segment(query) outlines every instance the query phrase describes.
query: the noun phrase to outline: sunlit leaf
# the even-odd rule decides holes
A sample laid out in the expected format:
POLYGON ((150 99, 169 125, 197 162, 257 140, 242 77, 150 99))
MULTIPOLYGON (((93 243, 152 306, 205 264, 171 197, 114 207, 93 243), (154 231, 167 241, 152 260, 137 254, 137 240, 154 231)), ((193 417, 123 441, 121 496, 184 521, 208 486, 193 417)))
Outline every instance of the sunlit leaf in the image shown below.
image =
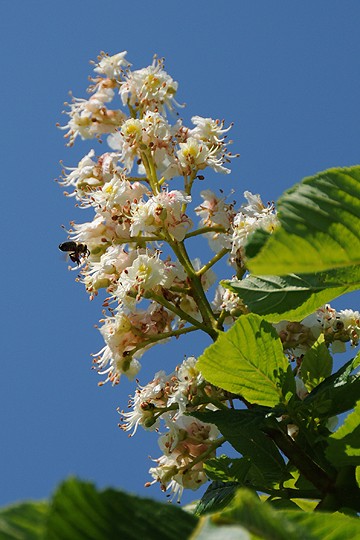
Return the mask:
POLYGON ((48 512, 48 504, 45 502, 26 502, 7 507, 0 510, 0 538, 3 540, 38 540, 42 539, 46 528, 46 520, 48 512))
POLYGON ((352 414, 350 413, 338 430, 329 437, 328 446, 326 453, 327 457, 333 464, 338 466, 353 465, 360 466, 360 402, 359 400, 352 414))
POLYGON ((220 527, 213 523, 210 517, 204 516, 200 521, 193 536, 191 536, 191 540, 258 540, 258 538, 250 534, 246 529, 239 525, 223 525, 220 527))
POLYGON ((238 294, 251 311, 274 323, 283 320, 300 321, 324 304, 339 296, 360 288, 360 266, 354 266, 343 268, 315 274, 287 275, 281 277, 272 275, 262 276, 250 275, 240 281, 223 281, 222 285, 238 294))
POLYGON ((221 539, 221 527, 238 524, 258 537, 269 540, 343 540, 347 538, 354 539, 360 537, 360 522, 357 517, 352 517, 338 513, 318 512, 309 512, 298 510, 275 510, 268 502, 263 502, 253 493, 245 489, 240 489, 235 495, 233 500, 229 507, 209 518, 218 528, 221 539))
POLYGON ((323 381, 327 377, 331 375, 333 362, 324 338, 322 333, 315 344, 304 355, 301 365, 301 377, 307 388, 310 391, 323 381))
POLYGON ((242 395, 249 402, 267 406, 273 406, 287 399, 287 394, 295 392, 294 378, 289 363, 284 354, 282 344, 273 326, 254 314, 248 314, 240 317, 230 330, 220 335, 217 341, 205 350, 198 360, 198 367, 206 379, 213 384, 231 392, 242 395))
POLYGON ((235 459, 224 455, 219 456, 219 457, 206 460, 204 468, 208 477, 213 480, 223 482, 238 481, 243 481, 247 474, 251 466, 251 462, 250 459, 242 458, 235 459))
POLYGON ((352 409, 355 405, 360 395, 360 376, 354 373, 360 362, 360 353, 358 353, 355 358, 349 361, 335 373, 324 380, 301 402, 300 407, 303 407, 306 415, 306 410, 313 410, 317 417, 328 417, 340 414, 352 409))
POLYGON ((216 512, 226 507, 230 503, 240 485, 236 482, 224 482, 214 481, 209 486, 201 499, 197 505, 195 511, 195 515, 202 515, 206 513, 210 513, 216 512))
POLYGON ((263 488, 286 478, 286 472, 285 463, 276 445, 262 430, 265 412, 261 413, 250 410, 230 410, 226 411, 204 412, 193 414, 202 421, 212 423, 216 425, 222 434, 240 454, 250 459, 252 466, 248 473, 251 481, 257 480, 263 488))
POLYGON ((304 180, 287 191, 278 201, 278 209, 281 225, 260 249, 260 241, 256 239, 256 249, 251 248, 251 238, 246 252, 251 256, 254 252, 258 252, 253 258, 248 260, 247 265, 251 272, 257 275, 286 275, 292 273, 300 274, 318 272, 336 268, 360 265, 360 166, 354 166, 347 168, 336 168, 327 170, 304 180))
POLYGON ((48 529, 47 540, 105 540, 121 538, 128 540, 143 538, 150 540, 184 538, 189 537, 196 524, 197 519, 174 505, 163 504, 147 499, 143 499, 111 489, 98 492, 92 484, 70 479, 61 485, 54 496, 47 525, 48 529))

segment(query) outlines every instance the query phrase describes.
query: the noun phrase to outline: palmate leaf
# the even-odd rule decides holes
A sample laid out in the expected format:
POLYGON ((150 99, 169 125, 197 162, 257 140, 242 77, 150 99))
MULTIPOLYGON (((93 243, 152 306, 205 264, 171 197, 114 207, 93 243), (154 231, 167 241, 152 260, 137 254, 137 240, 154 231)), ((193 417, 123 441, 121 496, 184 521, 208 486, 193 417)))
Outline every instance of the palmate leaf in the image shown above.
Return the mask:
POLYGON ((234 496, 240 485, 236 482, 226 482, 214 481, 209 486, 201 499, 195 509, 195 515, 201 515, 218 511, 226 507, 234 496))
POLYGON ((249 539, 244 535, 244 530, 252 534, 251 538, 260 538, 264 540, 335 540, 354 539, 360 537, 360 522, 357 517, 352 517, 338 513, 333 514, 326 512, 310 512, 295 510, 276 510, 267 502, 263 502, 253 493, 245 489, 239 489, 229 507, 211 516, 201 519, 195 533, 192 537, 193 540, 202 540, 206 538, 229 538, 225 535, 229 534, 231 539, 249 539), (203 531, 209 532, 207 537, 203 535, 203 531))
POLYGON ((315 343, 304 355, 301 365, 301 378, 309 392, 311 391, 327 377, 331 375, 333 362, 332 357, 330 354, 323 334, 321 334, 315 343))
POLYGON ((295 321, 300 321, 324 304, 343 294, 356 290, 360 288, 360 266, 351 266, 343 268, 320 273, 278 276, 271 275, 261 276, 250 275, 241 281, 233 281, 229 280, 220 282, 224 287, 231 290, 240 296, 251 311, 262 316, 267 320, 275 323, 282 320, 295 321))
POLYGON ((218 456, 220 457, 207 459, 204 465, 204 469, 208 477, 212 480, 222 482, 243 482, 247 475, 251 466, 251 462, 250 458, 231 458, 225 455, 218 456))
POLYGON ((329 417, 344 413, 354 407, 360 395, 360 375, 353 373, 360 363, 360 353, 358 353, 355 358, 349 361, 336 372, 332 375, 327 377, 317 386, 311 392, 299 405, 298 410, 303 409, 305 416, 311 411, 319 418, 329 417))
POLYGON ((347 168, 334 168, 305 179, 286 192, 278 201, 278 214, 281 225, 270 237, 256 235, 253 246, 250 237, 246 252, 248 257, 247 266, 254 275, 286 275, 292 273, 298 274, 320 272, 331 269, 359 265, 360 261, 360 165, 347 168))
POLYGON ((46 522, 48 511, 48 502, 24 502, 0 510, 0 538, 3 540, 39 540, 43 539, 46 526, 46 522))
POLYGON ((233 393, 242 395, 249 402, 271 407, 289 398, 291 394, 295 393, 295 381, 289 363, 284 354, 281 342, 276 332, 272 326, 255 314, 241 316, 230 330, 220 335, 217 341, 205 350, 198 360, 198 368, 209 382, 233 393))
POLYGON ((360 401, 358 401, 354 410, 346 419, 344 423, 340 426, 338 430, 329 437, 326 453, 327 457, 334 465, 339 466, 353 465, 360 466, 360 401))
POLYGON ((0 510, 0 540, 105 540, 116 539, 137 540, 144 537, 148 540, 189 538, 197 523, 197 518, 175 506, 137 497, 111 489, 98 492, 92 484, 74 479, 70 479, 59 486, 51 502, 28 502, 16 505, 0 510))
POLYGON ((47 540, 105 540, 121 538, 129 540, 143 538, 150 540, 184 538, 188 538, 196 525, 197 519, 174 505, 163 504, 147 499, 140 498, 111 489, 98 492, 92 484, 71 479, 61 485, 54 496, 47 523, 47 540))
MULTIPOLYGON (((262 430, 265 416, 268 410, 261 411, 253 410, 229 410, 227 411, 217 411, 192 413, 192 415, 204 422, 215 424, 221 433, 234 448, 242 455, 250 460, 252 466, 247 472, 250 480, 256 480, 260 484, 262 484, 263 490, 274 483, 284 481, 288 476, 284 460, 275 443, 262 430)), ((241 476, 237 480, 242 481, 241 476)))

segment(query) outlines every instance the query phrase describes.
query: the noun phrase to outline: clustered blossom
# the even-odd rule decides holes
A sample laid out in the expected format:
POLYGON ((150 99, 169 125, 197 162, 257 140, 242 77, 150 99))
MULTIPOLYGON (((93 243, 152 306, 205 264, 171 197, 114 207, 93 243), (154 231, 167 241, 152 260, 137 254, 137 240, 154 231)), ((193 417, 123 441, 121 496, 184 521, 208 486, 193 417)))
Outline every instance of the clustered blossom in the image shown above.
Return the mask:
MULTIPOLYGON (((230 161, 237 156, 227 150, 227 134, 233 125, 209 117, 193 116, 189 127, 178 117, 171 123, 171 114, 179 105, 176 99, 178 84, 165 70, 163 59, 155 58, 149 67, 133 71, 124 51, 112 56, 102 53, 94 67, 88 99, 73 98, 66 113, 69 119, 63 128, 69 147, 77 138, 106 140, 108 147, 100 156, 92 148, 74 168, 64 166, 59 184, 64 187, 66 196, 74 198, 78 208, 93 212, 93 218, 82 223, 71 222, 68 232, 70 242, 80 243, 83 248, 74 268, 92 301, 102 289, 105 293, 103 317, 100 321, 99 330, 105 344, 93 359, 93 367, 102 377, 102 383, 117 385, 123 375, 131 379, 138 375, 142 355, 152 346, 197 330, 205 331, 214 341, 223 329, 249 310, 240 297, 220 285, 213 268, 219 261, 225 261, 232 267, 233 281, 242 279, 246 272, 245 245, 250 234, 259 229, 272 233, 279 224, 274 202, 263 203, 259 194, 244 191, 245 203, 240 206, 220 189, 218 194, 206 188, 200 194, 202 200, 196 201, 193 188, 207 170, 228 175, 230 161), (189 256, 189 244, 199 236, 205 237, 215 255, 206 262, 189 256)), ((191 413, 225 407, 233 398, 205 381, 196 366, 196 359, 190 356, 170 376, 160 370, 151 382, 138 388, 130 403, 131 412, 122 412, 122 429, 132 435, 141 427, 148 430, 164 430, 159 443, 163 453, 150 470, 153 480, 178 498, 184 488, 196 489, 207 480, 203 462, 214 455, 222 440, 215 426, 198 421, 191 413)), ((346 341, 357 346, 360 338, 360 313, 349 310, 339 312, 325 305, 312 316, 300 322, 283 322, 276 326, 285 350, 300 363, 302 356, 322 333, 334 352, 342 349, 346 341)))
POLYGON ((119 311, 112 317, 107 317, 101 321, 103 324, 100 329, 103 338, 106 344, 95 356, 94 363, 101 375, 106 374, 107 377, 105 382, 109 381, 113 384, 118 384, 121 374, 126 374, 127 378, 132 378, 137 374, 140 369, 140 364, 138 358, 157 341, 162 341, 167 338, 160 337, 171 329, 171 324, 174 316, 163 308, 152 303, 147 310, 138 310, 131 312, 119 311))
MULTIPOLYGON (((225 300, 229 293, 221 288, 217 290, 215 304, 205 297, 205 293, 216 280, 212 261, 204 265, 199 258, 189 260, 184 242, 195 228, 187 208, 192 202, 192 186, 200 172, 207 168, 227 174, 231 171, 225 166, 233 156, 225 147, 226 134, 231 128, 222 121, 196 116, 192 118, 193 127, 186 127, 179 118, 172 124, 164 114, 178 105, 175 99, 178 85, 165 71, 163 60, 156 58, 148 68, 133 71, 124 51, 113 56, 102 53, 94 69, 96 75, 89 89, 89 99, 75 99, 69 106, 66 136, 72 144, 78 136, 84 139, 106 136, 110 150, 97 157, 93 148, 75 167, 65 167, 60 182, 68 196, 76 199, 78 208, 94 209, 92 221, 70 224, 69 240, 86 245, 90 253, 84 260, 79 276, 92 300, 102 288, 107 292, 106 306, 111 314, 102 320, 101 332, 106 344, 97 357, 95 364, 101 374, 107 373, 107 380, 116 384, 124 372, 131 377, 138 372, 142 341, 134 330, 124 331, 124 320, 133 320, 142 301, 141 313, 155 314, 160 304, 166 323, 158 341, 163 341, 162 333, 184 333, 188 325, 211 324, 216 327, 217 305, 221 306, 222 320, 233 322, 226 306, 234 313, 234 307, 225 300), (170 182, 176 176, 183 177, 183 189, 172 189, 170 182), (109 109, 118 95, 121 107, 109 109), (130 176, 136 163, 138 177, 130 176)), ((231 255, 235 213, 231 203, 209 201, 216 196, 206 191, 203 205, 194 211, 201 217, 201 228, 212 228, 215 223, 222 230, 217 234, 225 238, 226 248, 222 256, 231 255)), ((145 339, 143 349, 149 348, 145 339)), ((154 344, 156 331, 152 336, 154 344)))
POLYGON ((200 225, 206 229, 207 227, 212 231, 206 234, 211 248, 215 251, 225 249, 230 251, 229 263, 241 272, 243 272, 245 259, 244 247, 250 234, 256 230, 261 229, 271 233, 276 229, 279 224, 274 203, 268 203, 266 207, 262 201, 259 194, 253 194, 248 191, 243 192, 248 204, 243 204, 237 212, 234 208, 235 204, 226 202, 226 198, 217 196, 211 190, 204 190, 201 194, 204 202, 197 207, 195 211, 201 218, 200 225))
POLYGON ((184 488, 196 489, 208 480, 203 467, 205 458, 214 457, 219 435, 217 428, 213 425, 204 423, 191 416, 184 416, 184 413, 189 413, 207 408, 216 409, 216 403, 220 404, 226 401, 227 397, 224 391, 217 389, 205 381, 196 366, 196 358, 188 357, 171 375, 166 375, 164 371, 158 372, 152 381, 143 387, 139 385, 134 396, 130 401, 128 406, 134 409, 130 412, 122 412, 122 429, 134 436, 139 426, 147 430, 160 430, 162 421, 167 431, 159 438, 159 445, 164 454, 156 460, 157 466, 150 469, 150 473, 155 480, 151 483, 159 482, 163 491, 169 490, 173 497, 180 496, 184 488))
POLYGON ((295 322, 283 321, 275 326, 283 344, 285 350, 300 363, 303 356, 312 346, 320 335, 323 334, 326 342, 332 349, 332 353, 345 352, 345 342, 349 342, 353 348, 359 344, 360 336, 360 312, 349 309, 337 311, 328 304, 326 304, 300 322, 295 322))

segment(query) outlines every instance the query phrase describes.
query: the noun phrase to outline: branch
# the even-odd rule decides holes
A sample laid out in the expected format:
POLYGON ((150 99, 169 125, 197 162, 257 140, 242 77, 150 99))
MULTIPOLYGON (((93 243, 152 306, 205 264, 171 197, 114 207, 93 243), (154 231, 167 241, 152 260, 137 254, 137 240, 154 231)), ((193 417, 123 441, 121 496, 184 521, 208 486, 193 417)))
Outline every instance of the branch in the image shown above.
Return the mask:
POLYGON ((278 428, 266 427, 264 430, 271 438, 288 459, 291 463, 295 465, 303 476, 308 480, 323 494, 328 494, 334 490, 334 478, 331 477, 318 465, 286 434, 278 428))

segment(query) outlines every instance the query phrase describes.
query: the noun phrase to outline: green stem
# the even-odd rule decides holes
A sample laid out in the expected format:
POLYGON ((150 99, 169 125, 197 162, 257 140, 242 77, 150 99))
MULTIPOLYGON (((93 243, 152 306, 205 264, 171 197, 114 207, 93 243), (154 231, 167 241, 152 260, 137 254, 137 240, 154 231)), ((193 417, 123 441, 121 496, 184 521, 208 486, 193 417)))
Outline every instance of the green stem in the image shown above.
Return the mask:
POLYGON ((339 469, 334 485, 334 489, 331 492, 327 493, 323 500, 319 503, 315 510, 317 510, 334 512, 343 508, 350 508, 354 510, 358 513, 360 512, 360 491, 356 481, 355 472, 355 466, 346 466, 339 469))
POLYGON ((196 273, 197 276, 200 277, 215 264, 225 255, 230 251, 229 249, 225 248, 224 248, 216 254, 211 260, 198 271, 196 273))
POLYGON ((136 119, 137 115, 137 113, 135 109, 129 104, 129 101, 127 104, 129 110, 130 116, 131 118, 136 119))
POLYGON ((220 314, 217 321, 217 326, 219 330, 223 330, 223 323, 225 319, 229 314, 229 313, 227 310, 223 309, 220 313, 220 314))
POLYGON ((184 268, 188 276, 193 297, 198 307, 203 319, 203 321, 207 328, 207 333, 213 338, 214 342, 218 336, 217 322, 213 313, 202 286, 201 279, 197 274, 192 265, 183 242, 180 242, 169 240, 169 243, 178 259, 184 268))
POLYGON ((228 411, 230 409, 229 408, 226 404, 221 402, 222 401, 212 399, 210 398, 208 399, 200 398, 198 402, 197 399, 193 400, 191 403, 192 406, 196 406, 212 404, 213 405, 219 409, 228 411))
POLYGON ((141 155, 144 162, 144 166, 146 171, 149 178, 150 185, 154 195, 159 195, 159 185, 157 175, 156 167, 152 158, 151 151, 146 150, 141 152, 141 155), (146 166, 145 164, 146 161, 146 166))
POLYGON ((123 238, 119 237, 114 240, 114 244, 139 243, 148 242, 157 242, 161 241, 161 237, 145 237, 139 236, 137 237, 123 238))
POLYGON ((185 235, 185 239, 186 239, 200 235, 206 234, 212 232, 219 232, 224 233, 227 231, 221 226, 213 226, 209 227, 203 227, 196 230, 188 233, 185 235))
POLYGON ((326 494, 333 490, 334 480, 299 447, 293 439, 292 439, 279 428, 268 427, 263 430, 267 433, 289 460, 293 464, 297 467, 301 474, 315 486, 321 493, 326 494))
POLYGON ((191 293, 191 289, 188 287, 184 287, 176 286, 172 285, 169 289, 169 291, 180 294, 184 294, 188 295, 191 293))
POLYGON ((148 158, 148 153, 144 151, 140 151, 141 157, 141 159, 148 177, 150 186, 152 191, 153 191, 154 196, 158 194, 158 190, 156 172, 155 170, 155 178, 153 172, 153 167, 152 167, 148 158))
MULTIPOLYGON (((193 327, 188 327, 181 329, 157 334, 139 343, 132 349, 126 353, 126 357, 132 357, 137 351, 142 349, 148 346, 148 345, 156 343, 172 337, 183 335, 198 330, 198 328, 191 326, 193 327)), ((139 332, 133 329, 133 333, 136 335, 143 335, 143 333, 139 331, 139 332)))
POLYGON ((166 180, 164 177, 161 177, 158 182, 159 187, 161 187, 164 183, 166 180))
POLYGON ((187 321, 195 327, 202 330, 212 336, 211 331, 206 325, 195 319, 173 304, 167 300, 162 296, 155 293, 149 290, 144 296, 146 298, 151 299, 155 301, 180 317, 180 319, 187 321))
POLYGON ((188 177, 184 177, 185 187, 185 191, 187 195, 191 195, 192 186, 194 181, 196 177, 197 171, 193 171, 189 179, 186 178, 188 177))
POLYGON ((188 465, 182 470, 182 473, 185 474, 195 465, 200 462, 204 461, 214 450, 226 442, 226 438, 224 437, 220 437, 222 438, 217 439, 213 444, 209 445, 208 449, 202 454, 197 457, 188 465))

